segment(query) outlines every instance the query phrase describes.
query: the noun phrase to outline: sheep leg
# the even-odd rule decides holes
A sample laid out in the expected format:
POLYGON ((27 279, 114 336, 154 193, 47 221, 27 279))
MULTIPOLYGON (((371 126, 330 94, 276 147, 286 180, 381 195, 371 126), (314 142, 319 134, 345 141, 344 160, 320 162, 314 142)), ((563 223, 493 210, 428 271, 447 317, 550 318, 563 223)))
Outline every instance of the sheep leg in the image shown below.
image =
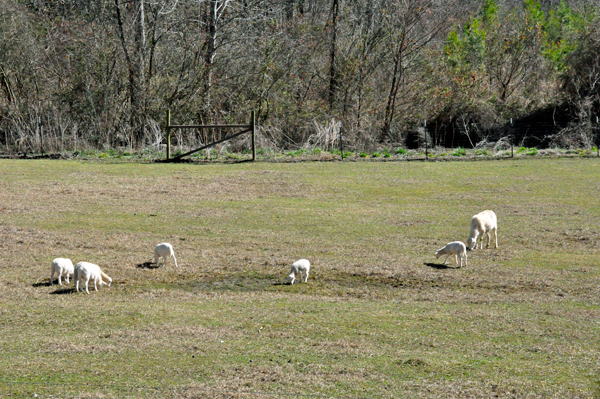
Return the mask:
POLYGON ((309 272, 307 270, 304 277, 304 282, 307 282, 309 272))
POLYGON ((58 284, 62 286, 62 282, 61 278, 62 272, 59 272, 58 275, 58 284))
POLYGON ((443 263, 444 264, 446 264, 446 262, 449 256, 449 255, 448 253, 443 263))
POLYGON ((487 243, 486 248, 489 248, 489 245, 491 240, 491 236, 489 231, 486 233, 487 237, 487 243))
POLYGON ((498 248, 497 235, 497 229, 498 228, 494 229, 495 243, 495 248, 498 248))
POLYGON ((173 253, 172 258, 173 256, 173 261, 174 261, 176 269, 178 267, 175 255, 173 253))
POLYGON ((85 291, 88 295, 89 293, 89 279, 86 279, 85 284, 85 291))

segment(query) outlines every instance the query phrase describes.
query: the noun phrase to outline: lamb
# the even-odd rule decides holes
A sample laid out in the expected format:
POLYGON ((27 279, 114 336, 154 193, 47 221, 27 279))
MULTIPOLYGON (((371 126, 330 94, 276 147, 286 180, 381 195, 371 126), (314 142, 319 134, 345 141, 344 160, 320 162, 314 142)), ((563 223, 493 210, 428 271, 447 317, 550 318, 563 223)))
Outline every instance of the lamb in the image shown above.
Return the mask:
POLYGON ((483 235, 486 234, 488 238, 486 248, 489 248, 491 237, 490 233, 493 231, 495 236, 495 248, 498 248, 497 235, 497 218, 495 213, 490 210, 486 210, 473 216, 471 222, 470 233, 467 242, 467 250, 477 249, 477 242, 480 241, 480 249, 483 249, 483 235))
POLYGON ((50 280, 50 285, 53 285, 54 276, 55 272, 57 274, 58 284, 62 286, 62 282, 61 278, 64 277, 67 284, 69 284, 69 277, 73 275, 74 271, 74 267, 71 260, 67 258, 57 258, 52 261, 51 265, 50 280))
POLYGON ((307 282, 309 272, 310 268, 310 262, 305 259, 300 259, 292 264, 290 273, 288 277, 293 285, 296 280, 296 276, 300 275, 298 276, 301 282, 304 273, 304 277, 303 282, 307 282))
POLYGON ((154 253, 154 260, 156 264, 156 267, 158 267, 159 258, 163 257, 163 262, 161 266, 164 266, 167 260, 172 257, 174 261, 176 267, 178 267, 176 259, 172 245, 168 243, 161 243, 156 246, 154 253))
POLYGON ((75 288, 77 292, 79 292, 80 282, 85 281, 85 292, 89 294, 88 284, 91 279, 94 283, 94 287, 97 292, 98 290, 98 285, 101 288, 103 284, 111 287, 112 279, 101 270, 99 266, 88 262, 80 262, 75 265, 74 272, 74 276, 75 288), (109 283, 104 282, 103 279, 104 279, 109 283))
POLYGON ((455 255, 455 264, 459 264, 458 257, 460 257, 460 267, 462 267, 463 258, 464 256, 465 266, 467 266, 467 252, 466 247, 464 243, 460 241, 455 241, 449 243, 444 247, 436 251, 435 255, 438 260, 442 255, 446 254, 447 255, 443 263, 446 264, 447 259, 451 255, 455 255))

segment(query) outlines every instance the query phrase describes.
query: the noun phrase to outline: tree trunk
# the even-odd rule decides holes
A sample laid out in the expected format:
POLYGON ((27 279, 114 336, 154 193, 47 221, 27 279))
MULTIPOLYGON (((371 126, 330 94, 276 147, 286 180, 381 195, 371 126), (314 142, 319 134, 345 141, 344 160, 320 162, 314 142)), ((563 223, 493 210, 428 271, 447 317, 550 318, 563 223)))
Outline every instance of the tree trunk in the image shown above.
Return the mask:
POLYGON ((218 0, 210 0, 208 6, 207 37, 205 61, 205 68, 206 72, 205 79, 205 107, 206 123, 210 122, 211 97, 212 79, 212 67, 215 54, 217 29, 216 25, 218 0))
POLYGON ((337 23, 339 11, 339 0, 332 0, 331 15, 331 41, 330 54, 329 83, 329 109, 331 113, 335 101, 335 97, 338 83, 337 80, 337 73, 335 65, 336 59, 336 55, 337 47, 336 49, 337 33, 337 23))
POLYGON ((384 122, 379 142, 385 141, 389 137, 392 121, 394 117, 396 100, 402 77, 403 71, 402 61, 404 52, 404 42, 405 37, 402 33, 395 55, 391 84, 386 104, 384 122))
POLYGON ((134 83, 134 94, 132 98, 132 126, 134 137, 134 141, 136 146, 141 144, 145 137, 146 112, 145 56, 146 39, 145 24, 145 17, 144 0, 136 0, 137 4, 137 19, 135 23, 135 50, 133 70, 134 75, 133 79, 134 83))

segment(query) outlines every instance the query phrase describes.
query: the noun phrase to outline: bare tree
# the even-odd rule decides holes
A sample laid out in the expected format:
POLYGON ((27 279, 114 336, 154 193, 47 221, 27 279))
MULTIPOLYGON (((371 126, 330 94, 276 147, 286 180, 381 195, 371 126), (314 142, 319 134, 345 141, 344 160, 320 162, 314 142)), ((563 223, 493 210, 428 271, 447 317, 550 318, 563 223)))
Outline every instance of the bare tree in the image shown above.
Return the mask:
POLYGON ((441 32, 447 28, 447 10, 441 0, 401 0, 397 2, 393 1, 388 5, 392 11, 387 22, 387 30, 389 37, 389 51, 388 56, 390 56, 388 81, 389 87, 385 107, 384 119, 379 140, 383 141, 388 140, 392 123, 396 115, 397 109, 396 105, 401 89, 406 88, 413 82, 408 81, 407 71, 418 66, 419 57, 428 44, 441 32))

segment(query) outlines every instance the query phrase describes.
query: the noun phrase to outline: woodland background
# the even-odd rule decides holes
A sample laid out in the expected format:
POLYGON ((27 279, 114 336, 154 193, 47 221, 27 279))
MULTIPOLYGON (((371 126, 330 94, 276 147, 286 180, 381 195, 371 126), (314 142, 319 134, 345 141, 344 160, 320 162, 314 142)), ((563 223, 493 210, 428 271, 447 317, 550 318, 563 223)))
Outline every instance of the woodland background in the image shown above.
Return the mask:
MULTIPOLYGON (((474 147, 509 137, 519 145, 592 148, 595 144, 600 106, 600 2, 577 0, 255 0, 0 0, 0 152, 36 152, 42 145, 46 151, 68 151, 87 148, 144 148, 163 144, 166 109, 170 109, 174 123, 246 123, 255 110, 261 146, 280 150, 310 145, 333 146, 340 121, 347 146, 356 148, 390 144, 417 145, 426 138, 431 146, 474 147)), ((209 141, 221 132, 177 132, 176 141, 193 145, 209 141)))

